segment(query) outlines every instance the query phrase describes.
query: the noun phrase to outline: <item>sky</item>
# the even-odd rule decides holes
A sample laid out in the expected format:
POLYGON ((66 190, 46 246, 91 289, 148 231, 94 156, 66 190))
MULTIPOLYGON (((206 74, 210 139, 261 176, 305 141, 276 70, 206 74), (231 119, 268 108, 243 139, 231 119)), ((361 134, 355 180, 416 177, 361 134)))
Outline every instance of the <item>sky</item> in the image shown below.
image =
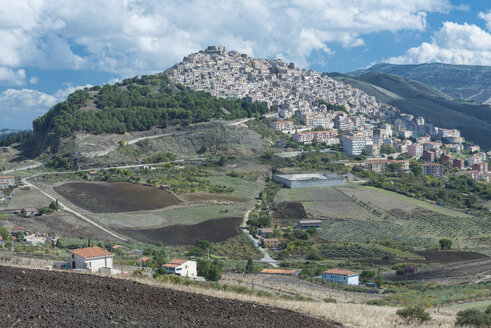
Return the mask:
POLYGON ((184 56, 204 49, 209 45, 223 45, 232 50, 263 58, 280 58, 320 72, 349 72, 378 63, 413 64, 436 62, 471 65, 491 65, 491 2, 487 0, 263 0, 82 0, 2 0, 0 6, 0 128, 31 129, 33 119, 43 114, 78 88, 114 83, 127 77, 160 72, 181 61, 184 56))

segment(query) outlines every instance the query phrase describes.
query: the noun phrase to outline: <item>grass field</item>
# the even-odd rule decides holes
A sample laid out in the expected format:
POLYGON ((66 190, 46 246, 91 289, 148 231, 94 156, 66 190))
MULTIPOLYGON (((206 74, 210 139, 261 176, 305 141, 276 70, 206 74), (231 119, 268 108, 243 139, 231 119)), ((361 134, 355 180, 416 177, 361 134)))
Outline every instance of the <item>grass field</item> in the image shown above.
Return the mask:
POLYGON ((103 223, 113 226, 126 227, 144 227, 159 226, 179 224, 195 224, 209 220, 214 219, 233 216, 242 216, 245 211, 251 206, 246 203, 235 203, 230 205, 222 205, 190 206, 173 208, 165 210, 146 212, 127 213, 109 214, 98 214, 98 217, 102 219, 103 223))
POLYGON ((261 190, 262 190, 263 184, 259 182, 252 182, 244 180, 240 178, 234 178, 229 176, 223 175, 208 177, 208 179, 212 184, 217 185, 223 185, 227 187, 232 187, 235 189, 234 192, 227 194, 228 195, 244 198, 253 199, 258 197, 261 190))
POLYGON ((7 209, 35 208, 47 207, 52 200, 48 198, 36 189, 33 189, 29 191, 25 191, 18 189, 16 189, 13 194, 12 200, 7 202, 2 203, 0 208, 7 209))
POLYGON ((454 309, 459 311, 469 309, 475 309, 484 310, 489 306, 491 306, 491 300, 486 300, 488 301, 480 301, 457 304, 446 307, 446 308, 450 309, 454 309))
POLYGON ((383 210, 388 211, 394 209, 400 209, 404 211, 409 212, 419 207, 420 208, 443 215, 455 217, 470 217, 468 214, 435 205, 409 197, 393 192, 378 188, 358 185, 354 186, 338 187, 339 190, 348 195, 355 195, 358 199, 369 202, 382 209, 383 210))

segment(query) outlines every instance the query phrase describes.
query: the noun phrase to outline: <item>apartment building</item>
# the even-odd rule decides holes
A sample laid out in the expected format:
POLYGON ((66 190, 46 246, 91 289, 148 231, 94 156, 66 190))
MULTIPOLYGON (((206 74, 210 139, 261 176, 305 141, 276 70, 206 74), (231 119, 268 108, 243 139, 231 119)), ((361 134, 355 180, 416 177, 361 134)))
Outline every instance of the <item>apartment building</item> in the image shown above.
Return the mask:
POLYGON ((441 164, 429 163, 427 164, 421 164, 420 166, 422 169, 424 175, 431 175, 436 177, 440 177, 443 176, 443 167, 441 164))

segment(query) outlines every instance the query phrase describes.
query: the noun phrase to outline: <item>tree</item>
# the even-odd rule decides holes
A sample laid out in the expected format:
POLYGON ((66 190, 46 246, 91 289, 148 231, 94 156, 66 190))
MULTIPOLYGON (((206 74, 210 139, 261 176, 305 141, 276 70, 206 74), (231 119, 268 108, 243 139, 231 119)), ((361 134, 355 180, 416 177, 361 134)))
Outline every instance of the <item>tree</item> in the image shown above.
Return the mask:
POLYGON ((371 279, 375 276, 375 272, 374 271, 364 270, 360 273, 359 277, 361 281, 367 281, 371 279))
POLYGON ((400 170, 401 166, 401 164, 399 163, 392 163, 388 164, 388 167, 391 172, 395 172, 399 170, 400 170))
POLYGON ((269 160, 273 160, 274 158, 274 153, 270 150, 268 150, 264 152, 263 157, 264 159, 269 160))
POLYGON ((254 273, 255 271, 255 267, 253 261, 251 257, 248 257, 245 269, 245 273, 254 273))
POLYGON ((24 240, 24 234, 20 231, 19 231, 15 234, 15 238, 16 242, 20 242, 24 240))
POLYGON ((430 320, 431 318, 428 312, 425 312, 423 307, 417 306, 413 306, 415 307, 409 307, 402 309, 399 310, 395 313, 398 315, 408 324, 414 323, 419 324, 423 323, 422 322, 430 320))
POLYGON ((416 176, 418 176, 422 174, 422 168, 418 165, 419 166, 415 166, 410 169, 412 173, 416 176))
POLYGON ((2 237, 3 241, 6 241, 7 240, 9 236, 9 232, 8 228, 4 227, 1 227, 0 230, 0 236, 2 237))
POLYGON ((213 281, 219 281, 221 278, 221 274, 222 264, 216 259, 212 261, 208 261, 200 260, 198 262, 198 275, 203 276, 206 280, 213 281))
POLYGON ((456 325, 462 326, 475 327, 491 327, 491 306, 487 306, 489 307, 483 312, 476 309, 469 309, 461 311, 457 313, 456 325))
POLYGON ((201 248, 203 250, 211 249, 212 247, 212 245, 210 241, 206 240, 198 240, 195 242, 195 246, 201 248))
POLYGON ((452 241, 448 239, 442 238, 444 239, 440 239, 439 242, 440 246, 442 250, 449 249, 451 249, 452 243, 452 241))
POLYGON ((52 201, 49 205, 49 209, 51 209, 53 211, 58 211, 59 209, 59 207, 58 200, 54 201, 52 201))
POLYGON ((278 252, 278 258, 282 259, 286 259, 286 258, 290 257, 290 252, 289 254, 288 250, 284 249, 278 252))

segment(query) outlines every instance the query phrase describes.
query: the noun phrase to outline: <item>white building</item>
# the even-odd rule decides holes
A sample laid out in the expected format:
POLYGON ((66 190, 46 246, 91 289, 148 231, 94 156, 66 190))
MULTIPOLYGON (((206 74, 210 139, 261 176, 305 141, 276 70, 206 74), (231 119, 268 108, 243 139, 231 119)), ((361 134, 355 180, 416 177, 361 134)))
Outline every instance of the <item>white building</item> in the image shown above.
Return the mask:
POLYGON ((365 140, 362 138, 357 137, 345 136, 342 140, 343 148, 343 152, 348 154, 355 155, 360 155, 362 152, 365 146, 365 140))
POLYGON ((167 274, 174 274, 179 275, 184 277, 188 277, 192 278, 197 277, 197 264, 195 261, 176 259, 162 266, 165 269, 167 274))
POLYGON ((0 188, 6 188, 10 186, 14 186, 16 185, 15 181, 15 177, 13 176, 0 176, 0 188))
POLYGON ((70 260, 70 269, 81 269, 88 270, 94 272, 104 271, 104 268, 111 269, 113 268, 113 260, 114 254, 100 247, 94 246, 96 247, 91 247, 76 249, 69 251, 71 253, 70 260))
POLYGON ((322 274, 322 278, 329 282, 330 282, 347 285, 359 285, 359 277, 358 273, 348 270, 343 270, 338 268, 334 268, 323 272, 322 274))

